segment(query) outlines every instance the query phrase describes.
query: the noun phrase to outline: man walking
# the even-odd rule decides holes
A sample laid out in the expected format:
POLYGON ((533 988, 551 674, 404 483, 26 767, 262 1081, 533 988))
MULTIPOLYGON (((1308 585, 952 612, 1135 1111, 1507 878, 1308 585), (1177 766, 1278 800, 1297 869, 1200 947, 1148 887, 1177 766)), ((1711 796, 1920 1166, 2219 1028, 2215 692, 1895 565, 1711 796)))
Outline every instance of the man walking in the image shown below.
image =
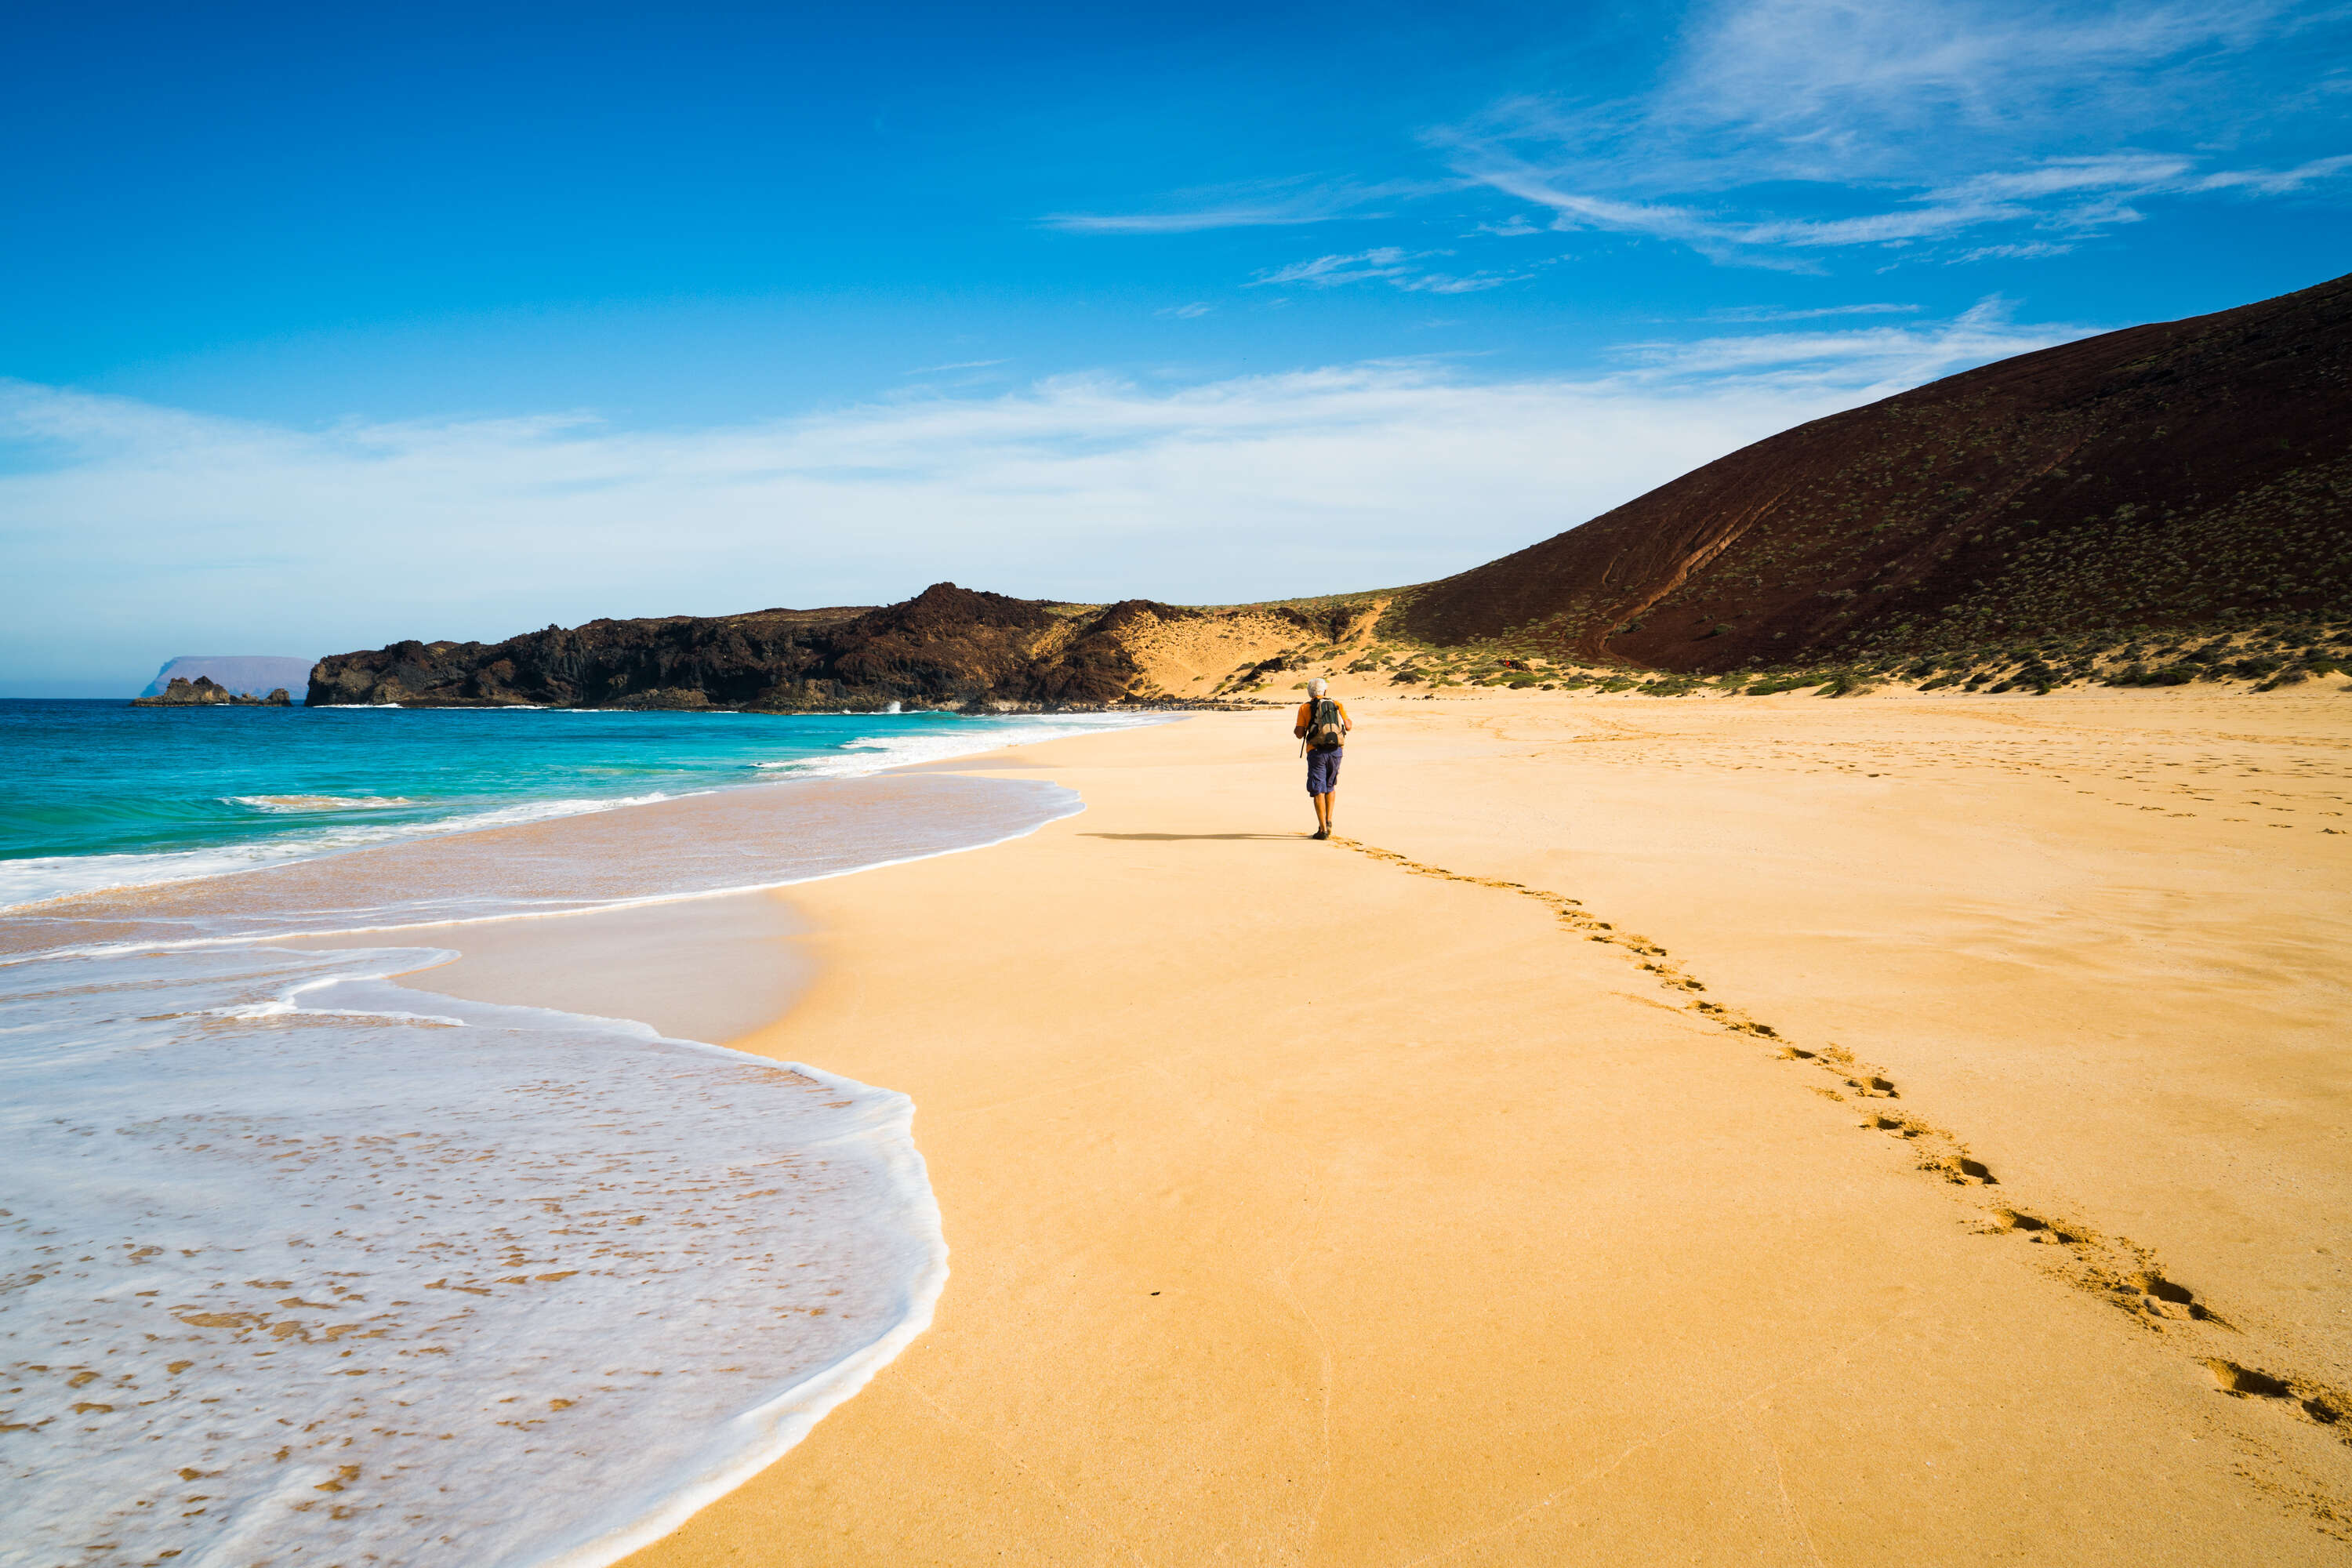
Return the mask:
POLYGON ((1314 805, 1318 826, 1312 837, 1322 841, 1331 837, 1333 804, 1345 736, 1352 726, 1343 704, 1329 698, 1328 682, 1320 678, 1310 680, 1308 700, 1301 705, 1296 716, 1294 734, 1305 742, 1307 765, 1307 787, 1314 805))

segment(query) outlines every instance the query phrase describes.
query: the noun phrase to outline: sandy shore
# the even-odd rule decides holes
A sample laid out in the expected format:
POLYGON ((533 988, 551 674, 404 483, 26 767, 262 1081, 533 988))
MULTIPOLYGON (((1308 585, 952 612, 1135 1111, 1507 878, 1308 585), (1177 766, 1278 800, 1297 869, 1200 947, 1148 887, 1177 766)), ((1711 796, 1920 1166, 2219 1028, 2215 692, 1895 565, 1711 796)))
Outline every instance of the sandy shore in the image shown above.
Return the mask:
POLYGON ((1285 714, 1226 715, 1005 752, 975 766, 1077 788, 1089 810, 1013 844, 793 889, 791 926, 740 900, 731 957, 706 924, 650 963, 669 999, 633 995, 595 917, 530 923, 525 948, 477 955, 414 983, 568 1006, 566 968, 601 972, 597 1005, 679 1029, 725 1016, 730 973, 776 973, 740 943, 814 955, 814 979, 784 1018, 732 1042, 908 1092, 945 1221, 954 1270, 932 1331, 784 1459, 634 1560, 638 1564, 1044 1563, 2321 1563, 2352 1556, 2352 1303, 2346 978, 2352 944, 2352 700, 2335 692, 2014 699, 1364 701, 1339 803, 1344 845, 1311 844, 1285 714))

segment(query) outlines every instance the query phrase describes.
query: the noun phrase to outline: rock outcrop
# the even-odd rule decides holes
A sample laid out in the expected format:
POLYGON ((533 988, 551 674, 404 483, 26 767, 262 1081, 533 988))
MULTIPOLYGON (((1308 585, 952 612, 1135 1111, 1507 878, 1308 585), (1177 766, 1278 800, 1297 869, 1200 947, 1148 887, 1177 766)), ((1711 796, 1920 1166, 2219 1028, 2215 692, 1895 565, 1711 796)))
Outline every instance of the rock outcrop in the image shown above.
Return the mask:
POLYGON ((208 677, 214 683, 233 693, 259 696, 274 688, 301 689, 308 681, 311 659, 274 656, 178 656, 166 662, 139 696, 156 697, 165 693, 173 678, 184 678, 192 682, 200 677, 208 677))
POLYGON ((1405 595, 1395 624, 1407 637, 1444 646, 1507 638, 1576 658, 1703 672, 2062 634, 2097 636, 2285 617, 2352 615, 2352 277, 2206 317, 2133 328, 1998 363, 1780 434, 1724 458, 1549 541, 1405 595))
POLYGON ((291 696, 286 688, 276 688, 261 698, 233 691, 201 675, 192 681, 184 677, 173 677, 161 693, 132 699, 131 705, 152 707, 228 706, 291 706, 291 696))
POLYGON ((574 628, 551 626, 494 644, 412 641, 321 659, 311 674, 309 705, 499 706, 514 704, 663 709, 721 708, 779 711, 872 710, 896 703, 928 708, 1097 708, 1156 696, 1121 632, 1140 617, 1159 622, 1202 614, 1137 600, 1101 608, 1018 599, 942 583, 905 603, 875 608, 775 609, 730 616, 593 621, 574 628))

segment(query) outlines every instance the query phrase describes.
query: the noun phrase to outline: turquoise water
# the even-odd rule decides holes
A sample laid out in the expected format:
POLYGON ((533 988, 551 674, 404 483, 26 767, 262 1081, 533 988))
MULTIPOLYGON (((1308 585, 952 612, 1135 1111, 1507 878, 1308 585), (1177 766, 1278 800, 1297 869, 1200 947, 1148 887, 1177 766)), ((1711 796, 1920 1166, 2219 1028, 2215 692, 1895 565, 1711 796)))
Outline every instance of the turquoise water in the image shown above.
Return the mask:
POLYGON ((117 701, 0 701, 0 908, 85 889, 209 875, 414 837, 516 823, 794 776, 840 776, 1100 725, 1100 719, 972 718, 951 714, 772 715, 537 710, 263 709, 137 710, 117 701))
POLYGON ((118 702, 0 702, 0 1423, 21 1437, 0 1451, 0 1568, 275 1561, 426 1568, 598 1568, 652 1539, 780 1455, 929 1324, 947 1251, 905 1096, 821 1070, 660 1036, 631 1020, 461 1001, 404 987, 397 977, 457 955, 475 930, 431 922, 554 919, 635 901, 774 887, 1002 842, 1083 809, 1073 792, 1042 780, 944 772, 869 777, 895 765, 1158 720, 1155 716, 740 715, 538 710, 132 710, 118 702), (306 950, 304 933, 378 931, 382 946, 306 950))

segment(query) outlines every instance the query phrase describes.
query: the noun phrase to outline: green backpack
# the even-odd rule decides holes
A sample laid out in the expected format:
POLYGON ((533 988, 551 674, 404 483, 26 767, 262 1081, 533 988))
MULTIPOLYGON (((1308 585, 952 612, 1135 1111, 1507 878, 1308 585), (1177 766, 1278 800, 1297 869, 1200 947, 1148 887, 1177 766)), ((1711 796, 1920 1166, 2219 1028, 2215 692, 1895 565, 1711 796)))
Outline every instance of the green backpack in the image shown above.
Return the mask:
POLYGON ((1318 751, 1340 747, 1345 740, 1339 706, 1335 700, 1326 698, 1313 701, 1305 742, 1307 747, 1318 751))

